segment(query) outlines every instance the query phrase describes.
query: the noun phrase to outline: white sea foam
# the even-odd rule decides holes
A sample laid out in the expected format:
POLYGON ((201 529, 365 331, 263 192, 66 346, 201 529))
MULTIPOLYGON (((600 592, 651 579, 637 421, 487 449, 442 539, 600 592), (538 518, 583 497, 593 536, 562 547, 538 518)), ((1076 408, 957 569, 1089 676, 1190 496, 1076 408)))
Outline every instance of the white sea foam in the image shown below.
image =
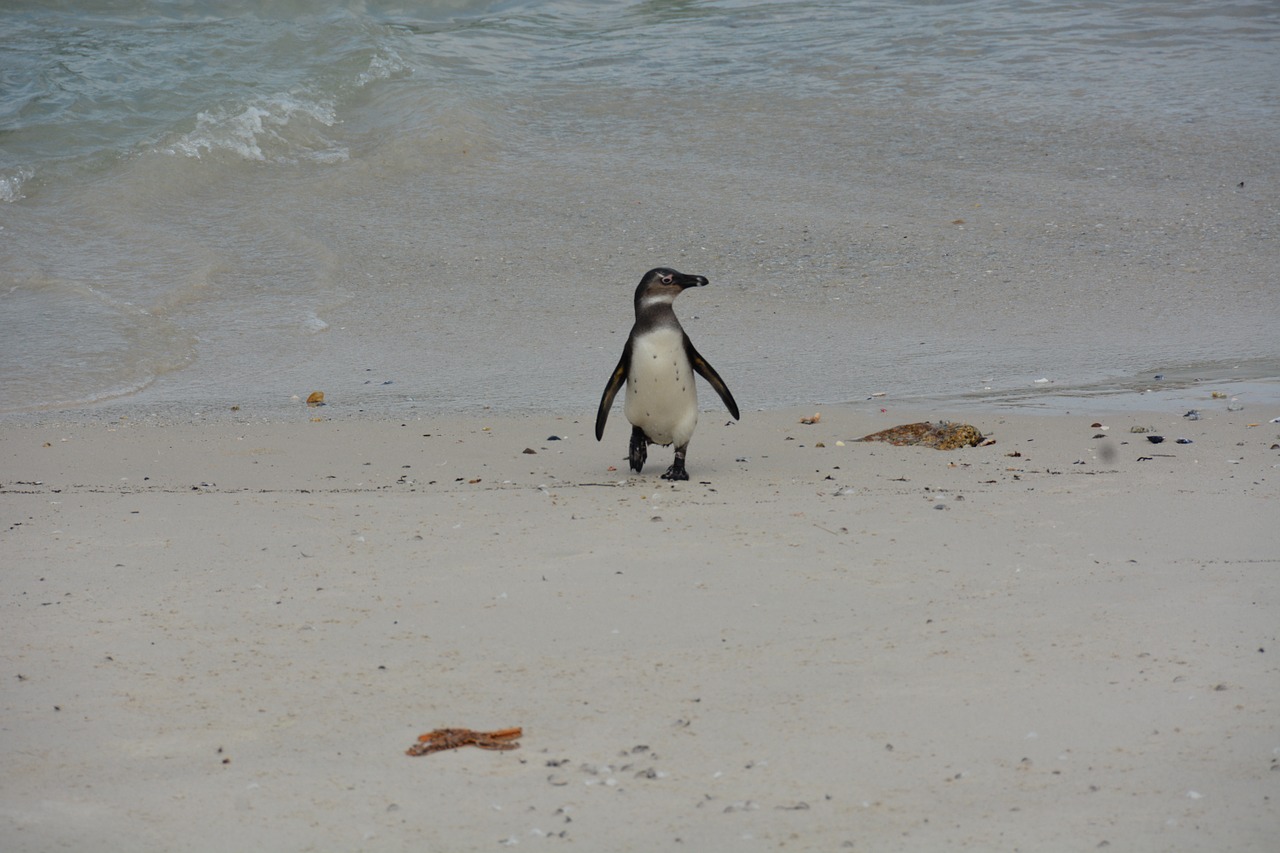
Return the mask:
POLYGON ((308 160, 319 162, 338 162, 348 160, 348 149, 326 137, 320 128, 331 128, 338 122, 332 103, 286 93, 280 93, 239 106, 214 108, 197 114, 196 127, 162 148, 165 152, 199 159, 212 152, 225 151, 250 161, 289 163, 308 160))
POLYGON ((0 174, 0 202, 11 203, 26 198, 21 187, 35 175, 34 170, 29 167, 22 167, 5 174, 0 174))
POLYGON ((372 58, 368 69, 357 77, 357 87, 363 87, 381 81, 413 72, 412 66, 396 54, 379 54, 372 58))
POLYGON ((338 103, 345 93, 410 72, 412 68, 395 53, 379 53, 372 57, 367 67, 345 85, 340 84, 328 90, 334 95, 320 95, 307 86, 252 99, 239 105, 220 106, 197 113, 195 127, 162 147, 164 152, 198 159, 214 152, 228 152, 248 161, 283 163, 310 162, 337 163, 351 159, 348 147, 333 138, 331 130, 342 123, 338 115, 338 103))

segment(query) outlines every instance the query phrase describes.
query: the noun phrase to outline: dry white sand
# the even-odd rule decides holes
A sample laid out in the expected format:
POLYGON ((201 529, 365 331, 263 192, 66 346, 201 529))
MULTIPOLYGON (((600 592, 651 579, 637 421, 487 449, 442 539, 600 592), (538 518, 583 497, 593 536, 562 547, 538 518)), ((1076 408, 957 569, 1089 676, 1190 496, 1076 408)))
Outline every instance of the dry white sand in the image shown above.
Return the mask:
POLYGON ((86 850, 596 850, 1272 850, 1280 825, 1280 464, 1278 411, 1227 412, 1207 401, 1198 422, 1174 412, 1107 415, 956 414, 996 438, 995 445, 949 452, 846 441, 874 430, 949 413, 825 407, 819 425, 799 425, 800 411, 746 412, 740 425, 707 411, 689 454, 690 483, 661 482, 670 452, 655 448, 642 477, 625 471, 626 426, 617 412, 601 445, 586 421, 535 417, 362 422, 307 409, 293 423, 9 425, 0 430, 4 581, 0 846, 7 851, 86 850), (417 734, 440 727, 524 728, 521 749, 404 756, 417 734), (1156 446, 1129 427, 1151 427, 1168 440, 1156 446))

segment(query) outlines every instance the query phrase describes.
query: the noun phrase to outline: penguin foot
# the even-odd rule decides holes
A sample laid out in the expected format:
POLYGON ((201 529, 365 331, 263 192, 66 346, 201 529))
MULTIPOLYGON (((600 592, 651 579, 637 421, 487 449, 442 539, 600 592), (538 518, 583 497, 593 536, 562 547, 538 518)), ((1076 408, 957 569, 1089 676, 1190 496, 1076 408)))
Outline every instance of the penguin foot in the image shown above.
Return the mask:
POLYGON ((665 480, 674 480, 687 481, 689 476, 681 460, 676 460, 662 476, 660 477, 665 480))
POLYGON ((648 438, 639 427, 633 427, 630 443, 629 459, 631 469, 638 473, 641 471, 647 459, 648 438))
POLYGON ((687 441, 686 444, 676 448, 672 465, 669 468, 661 477, 667 480, 678 480, 685 481, 689 479, 689 475, 685 469, 685 460, 687 449, 687 441))

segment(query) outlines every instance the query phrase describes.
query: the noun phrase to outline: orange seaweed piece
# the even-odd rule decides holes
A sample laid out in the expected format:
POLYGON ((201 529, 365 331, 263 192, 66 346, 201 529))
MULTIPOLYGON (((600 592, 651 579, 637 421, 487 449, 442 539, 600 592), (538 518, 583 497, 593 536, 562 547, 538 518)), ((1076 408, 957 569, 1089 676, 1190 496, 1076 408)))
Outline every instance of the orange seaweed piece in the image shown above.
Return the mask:
POLYGON ((472 745, 482 749, 495 750, 509 750, 518 748, 520 744, 514 740, 522 736, 522 728, 514 727, 490 732, 481 732, 463 728, 451 728, 437 729, 419 736, 418 741, 405 752, 410 756, 417 756, 472 745))

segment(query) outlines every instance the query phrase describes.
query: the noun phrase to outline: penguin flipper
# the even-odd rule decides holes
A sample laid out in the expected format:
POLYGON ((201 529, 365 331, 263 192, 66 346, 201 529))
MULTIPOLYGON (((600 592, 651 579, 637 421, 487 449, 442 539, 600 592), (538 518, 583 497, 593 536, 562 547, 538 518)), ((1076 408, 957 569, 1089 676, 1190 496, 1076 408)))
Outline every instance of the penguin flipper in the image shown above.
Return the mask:
POLYGON ((684 341, 687 356, 694 370, 706 380, 718 394, 735 420, 739 419, 739 410, 735 401, 725 382, 711 365, 697 351, 686 334, 684 341))
POLYGON ((615 397, 626 380, 630 361, 631 345, 629 340, 617 366, 611 375, 602 396, 597 413, 595 432, 598 441, 602 439, 606 422, 615 397))

